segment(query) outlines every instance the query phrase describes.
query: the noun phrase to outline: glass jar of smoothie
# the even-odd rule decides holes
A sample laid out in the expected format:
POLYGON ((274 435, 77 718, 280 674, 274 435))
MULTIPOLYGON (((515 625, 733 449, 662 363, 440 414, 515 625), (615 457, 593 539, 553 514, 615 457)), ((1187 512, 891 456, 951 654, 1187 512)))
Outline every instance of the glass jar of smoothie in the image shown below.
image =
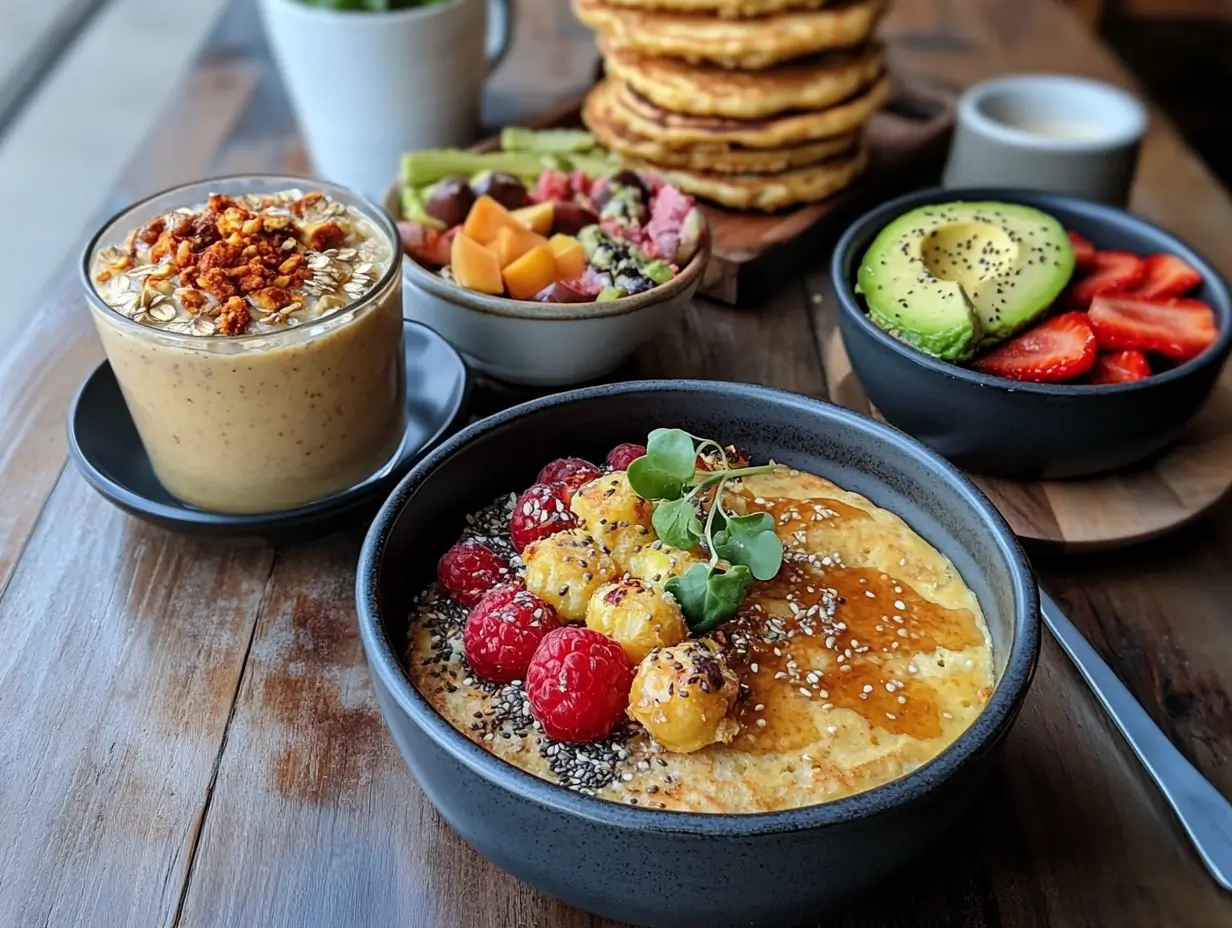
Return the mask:
POLYGON ((134 205, 105 224, 86 248, 82 269, 87 299, 109 360, 156 475, 171 494, 197 508, 224 513, 271 513, 324 499, 391 466, 404 431, 406 378, 402 338, 401 271, 397 231, 391 219, 375 205, 344 189, 307 178, 252 176, 203 181, 166 191, 134 205))

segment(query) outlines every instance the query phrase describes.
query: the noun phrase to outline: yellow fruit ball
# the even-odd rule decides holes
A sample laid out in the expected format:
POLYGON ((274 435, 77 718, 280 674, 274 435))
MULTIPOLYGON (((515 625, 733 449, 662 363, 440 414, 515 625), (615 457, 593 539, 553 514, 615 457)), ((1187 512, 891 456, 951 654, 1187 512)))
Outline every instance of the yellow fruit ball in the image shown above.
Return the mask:
POLYGON ((525 567, 523 579, 528 590, 553 606, 562 620, 578 622, 585 620, 588 601, 595 590, 618 574, 615 564, 585 530, 576 528, 563 531, 531 543, 522 554, 525 567))
POLYGON ((730 742, 740 727, 728 714, 739 693, 738 678, 719 653, 702 641, 689 640, 673 646, 656 648, 640 664, 631 689, 628 716, 642 724, 656 741, 669 751, 691 753, 714 743, 730 742))
POLYGON ((616 640, 623 648, 632 663, 637 664, 656 647, 676 645, 687 637, 687 628, 682 611, 673 597, 643 581, 630 578, 603 585, 591 596, 586 613, 586 626, 616 640))
POLYGON ((656 539, 650 544, 641 546, 639 550, 632 551, 621 566, 633 577, 660 586, 665 583, 670 577, 685 574, 693 564, 702 563, 702 559, 693 553, 674 548, 656 539))
POLYGON ((570 502, 570 507, 581 523, 601 545, 611 553, 619 566, 626 568, 623 560, 634 546, 656 540, 651 525, 654 504, 637 495, 630 485, 624 471, 602 476, 575 491, 570 502))

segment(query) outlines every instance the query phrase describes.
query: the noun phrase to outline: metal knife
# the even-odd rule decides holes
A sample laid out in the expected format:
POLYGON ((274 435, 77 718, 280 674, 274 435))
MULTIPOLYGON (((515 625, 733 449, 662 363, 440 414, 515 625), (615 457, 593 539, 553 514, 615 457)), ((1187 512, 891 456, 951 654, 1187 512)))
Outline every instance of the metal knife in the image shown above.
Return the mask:
POLYGON ((1041 588, 1040 593, 1041 611, 1044 622, 1075 665, 1169 803, 1209 872, 1225 890, 1232 890, 1232 805, 1181 753, 1154 722, 1129 691, 1053 600, 1041 588))

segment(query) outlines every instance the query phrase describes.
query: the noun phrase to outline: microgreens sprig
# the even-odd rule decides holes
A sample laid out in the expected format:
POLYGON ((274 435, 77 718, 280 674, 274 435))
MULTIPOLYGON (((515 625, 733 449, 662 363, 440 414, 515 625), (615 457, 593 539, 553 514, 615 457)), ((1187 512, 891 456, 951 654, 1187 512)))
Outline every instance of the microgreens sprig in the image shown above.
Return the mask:
POLYGON ((630 463, 627 474, 631 488, 643 498, 657 502, 651 521, 660 540, 675 548, 688 551, 703 542, 710 555, 707 564, 695 564, 683 575, 670 578, 664 586, 678 601, 693 633, 707 632, 734 616, 754 580, 769 580, 777 574, 782 562, 782 545, 774 531, 774 517, 765 511, 741 516, 723 509, 723 488, 732 479, 771 471, 773 466, 733 467, 724 448, 716 441, 695 436, 679 429, 655 429, 648 437, 646 454, 630 463), (696 457, 708 448, 717 450, 720 467, 716 470, 698 470, 696 457), (714 489, 708 500, 704 491, 714 489))

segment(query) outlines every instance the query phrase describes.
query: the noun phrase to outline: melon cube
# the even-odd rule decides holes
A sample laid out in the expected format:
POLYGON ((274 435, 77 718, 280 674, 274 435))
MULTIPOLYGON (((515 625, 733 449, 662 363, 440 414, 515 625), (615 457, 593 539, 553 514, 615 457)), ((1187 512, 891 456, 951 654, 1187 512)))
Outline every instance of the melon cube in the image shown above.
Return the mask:
POLYGON ((551 249, 546 243, 534 247, 503 270, 505 287, 513 298, 527 300, 552 283, 555 275, 555 259, 551 249))
POLYGON ((550 200, 517 209, 512 211, 512 215, 540 235, 546 236, 550 232, 554 219, 555 210, 554 205, 550 200))
POLYGON ((544 237, 527 229, 516 229, 509 226, 502 226, 498 231, 494 246, 503 269, 521 257, 533 248, 548 242, 544 237))
POLYGON ((488 195, 484 195, 477 198, 471 208, 463 225, 463 232, 474 241, 482 245, 490 245, 495 242, 500 228, 505 227, 525 230, 529 228, 510 213, 504 206, 488 195))
POLYGON ((587 263, 584 250, 580 242, 574 237, 558 233, 548 240, 548 245, 554 256, 557 280, 571 280, 582 275, 586 268, 587 263))
POLYGON ((495 251, 479 243, 462 231, 455 236, 451 249, 451 267, 454 279, 459 285, 475 291, 496 295, 504 294, 504 287, 499 260, 495 251))

